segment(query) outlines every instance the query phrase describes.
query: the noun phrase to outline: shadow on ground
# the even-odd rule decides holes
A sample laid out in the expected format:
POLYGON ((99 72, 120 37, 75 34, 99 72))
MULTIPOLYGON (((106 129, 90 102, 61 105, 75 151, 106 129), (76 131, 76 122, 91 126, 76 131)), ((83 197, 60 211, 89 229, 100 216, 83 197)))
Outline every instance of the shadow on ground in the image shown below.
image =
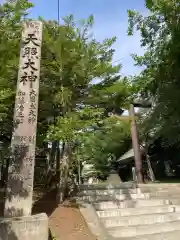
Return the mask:
POLYGON ((52 214, 52 213, 58 206, 57 202, 56 201, 56 189, 54 189, 46 193, 40 198, 36 201, 34 202, 32 210, 32 214, 45 213, 46 213, 48 217, 52 214))

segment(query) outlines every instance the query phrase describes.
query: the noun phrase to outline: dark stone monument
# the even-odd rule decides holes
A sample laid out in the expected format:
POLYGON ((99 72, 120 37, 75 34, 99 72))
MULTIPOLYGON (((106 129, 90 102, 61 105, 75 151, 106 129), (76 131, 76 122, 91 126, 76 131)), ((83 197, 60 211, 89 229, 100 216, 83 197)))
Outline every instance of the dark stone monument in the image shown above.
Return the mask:
POLYGON ((4 214, 4 219, 0 221, 0 239, 6 240, 48 240, 48 219, 46 214, 42 214, 31 216, 33 191, 34 164, 35 160, 36 133, 38 105, 39 83, 41 50, 42 34, 42 22, 38 21, 26 21, 23 28, 19 68, 14 116, 14 126, 11 145, 12 155, 9 168, 5 203, 4 214), (29 231, 29 229, 34 229, 34 231, 29 231))

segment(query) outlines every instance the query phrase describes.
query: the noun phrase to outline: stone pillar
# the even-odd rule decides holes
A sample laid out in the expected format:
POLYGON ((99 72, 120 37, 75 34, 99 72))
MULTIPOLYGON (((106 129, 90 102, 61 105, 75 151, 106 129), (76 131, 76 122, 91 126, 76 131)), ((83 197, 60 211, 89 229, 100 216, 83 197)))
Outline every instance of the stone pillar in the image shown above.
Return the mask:
POLYGON ((14 125, 11 144, 12 155, 8 172, 8 178, 4 214, 5 219, 0 219, 0 240, 48 240, 48 216, 44 213, 32 216, 31 217, 33 190, 34 166, 35 158, 36 136, 39 87, 40 63, 41 53, 42 31, 42 23, 39 21, 26 21, 23 27, 21 48, 20 55, 19 71, 18 75, 16 99, 15 102, 14 121, 14 125))
POLYGON ((25 21, 22 34, 22 40, 20 54, 19 72, 18 74, 17 87, 14 116, 14 126, 11 145, 12 155, 9 166, 7 187, 4 213, 4 217, 18 217, 31 215, 32 204, 33 188, 34 166, 35 157, 36 135, 37 116, 38 106, 39 85, 40 65, 41 52, 42 32, 42 22, 38 21, 25 21))

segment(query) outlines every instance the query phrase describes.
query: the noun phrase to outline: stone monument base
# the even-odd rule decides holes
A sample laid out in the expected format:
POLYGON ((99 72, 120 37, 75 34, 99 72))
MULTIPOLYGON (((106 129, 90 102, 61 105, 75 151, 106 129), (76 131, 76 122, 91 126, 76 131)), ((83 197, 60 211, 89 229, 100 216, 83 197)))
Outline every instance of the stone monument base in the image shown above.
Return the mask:
POLYGON ((6 218, 0 219, 0 240, 48 240, 48 218, 46 214, 42 213, 43 214, 38 214, 36 215, 10 218, 6 218))

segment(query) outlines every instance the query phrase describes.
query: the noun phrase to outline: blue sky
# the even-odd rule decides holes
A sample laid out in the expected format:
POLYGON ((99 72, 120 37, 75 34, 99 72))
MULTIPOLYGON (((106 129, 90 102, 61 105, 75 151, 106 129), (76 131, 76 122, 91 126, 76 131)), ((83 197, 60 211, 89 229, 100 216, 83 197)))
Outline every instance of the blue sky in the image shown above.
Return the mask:
MULTIPOLYGON (((113 61, 119 61, 113 64, 122 64, 121 75, 133 75, 139 72, 141 70, 133 65, 134 63, 130 55, 132 53, 143 54, 143 50, 140 46, 140 37, 138 33, 137 33, 132 37, 127 36, 127 23, 128 25, 127 10, 129 9, 141 12, 145 15, 147 15, 147 10, 145 7, 145 0, 60 0, 60 16, 63 17, 73 13, 75 19, 80 20, 78 19, 86 18, 93 13, 95 20, 95 24, 93 30, 94 35, 97 40, 101 41, 105 38, 116 36, 118 41, 114 45, 116 52, 113 61)), ((57 4, 58 0, 29 0, 35 4, 35 7, 30 10, 30 14, 32 18, 37 18, 39 15, 46 19, 57 19, 57 4)), ((6 0, 0 0, 0 3, 4 2, 6 0)))
MULTIPOLYGON (((116 50, 115 56, 113 61, 121 60, 120 62, 123 66, 121 73, 124 75, 131 75, 136 73, 140 70, 133 66, 133 61, 130 55, 131 53, 135 53, 142 54, 143 50, 140 46, 140 38, 139 34, 135 34, 132 38, 127 36, 127 9, 131 9, 139 11, 145 14, 147 11, 144 4, 145 0, 60 0, 60 16, 62 17, 71 14, 73 14, 77 20, 79 19, 86 18, 93 13, 95 19, 95 23, 93 31, 96 39, 101 41, 105 38, 115 36, 117 37, 117 41, 114 46, 116 50)), ((57 19, 57 0, 31 0, 36 5, 31 11, 31 16, 34 18, 41 16, 46 19, 57 19)))

